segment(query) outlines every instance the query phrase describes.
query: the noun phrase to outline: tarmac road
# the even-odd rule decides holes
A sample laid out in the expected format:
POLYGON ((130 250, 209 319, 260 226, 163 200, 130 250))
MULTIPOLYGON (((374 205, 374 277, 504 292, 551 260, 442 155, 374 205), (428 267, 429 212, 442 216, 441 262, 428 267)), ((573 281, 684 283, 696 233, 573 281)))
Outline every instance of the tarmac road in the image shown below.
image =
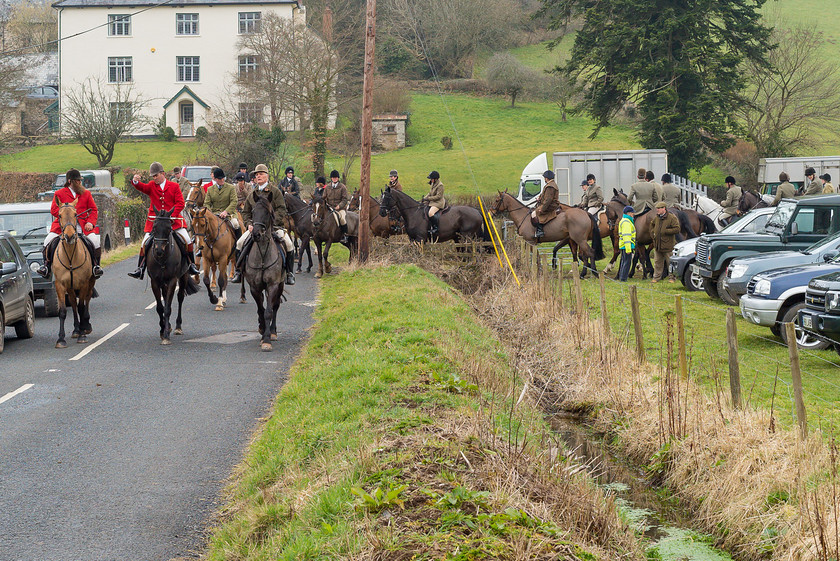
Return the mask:
POLYGON ((204 288, 184 301, 184 336, 173 336, 172 346, 160 346, 158 321, 149 284, 125 276, 134 266, 134 258, 108 267, 97 287, 101 296, 92 301, 92 333, 86 346, 70 339, 72 312, 68 313, 68 349, 55 349, 59 318, 45 318, 40 307, 34 340, 20 340, 7 331, 5 352, 0 357, 0 561, 153 561, 197 556, 206 541, 206 528, 219 504, 220 493, 262 416, 266 415, 312 323, 316 284, 311 275, 297 275, 297 284, 287 288, 288 301, 278 311, 279 338, 272 352, 259 352, 255 303, 248 292, 248 304, 239 304, 239 285, 229 285, 227 309, 215 313, 204 288))

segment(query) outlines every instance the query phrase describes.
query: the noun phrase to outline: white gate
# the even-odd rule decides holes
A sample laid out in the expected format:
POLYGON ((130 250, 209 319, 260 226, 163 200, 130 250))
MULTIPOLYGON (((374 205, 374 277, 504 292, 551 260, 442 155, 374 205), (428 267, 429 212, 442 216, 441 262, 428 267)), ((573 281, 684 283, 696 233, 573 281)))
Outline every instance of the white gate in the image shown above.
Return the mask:
POLYGON ((708 197, 708 190, 707 186, 694 182, 673 174, 671 174, 673 183, 680 188, 681 194, 681 204, 686 207, 694 208, 698 196, 708 197))

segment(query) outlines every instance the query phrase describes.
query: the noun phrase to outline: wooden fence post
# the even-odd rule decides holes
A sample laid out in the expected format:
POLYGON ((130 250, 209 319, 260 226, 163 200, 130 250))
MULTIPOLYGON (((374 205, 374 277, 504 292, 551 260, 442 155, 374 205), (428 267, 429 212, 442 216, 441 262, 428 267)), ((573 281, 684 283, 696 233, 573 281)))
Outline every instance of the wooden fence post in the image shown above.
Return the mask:
POLYGON ((740 375, 738 355, 737 328, 735 322, 735 315, 733 307, 727 308, 726 320, 727 328, 730 388, 733 407, 737 409, 741 409, 741 392, 740 375))
POLYGON ((803 395, 798 347, 796 340, 795 325, 791 322, 785 324, 787 338, 791 365, 791 373, 794 390, 794 397, 796 409, 797 420, 799 425, 802 438, 807 439, 808 430, 806 413, 803 395))
POLYGON ((677 328, 679 361, 680 373, 683 378, 687 378, 688 374, 685 335, 683 310, 682 307, 682 299, 680 295, 675 295, 676 322, 677 328))
POLYGON ((600 307, 602 324, 603 334, 607 336, 610 332, 610 326, 607 313, 605 290, 605 272, 601 271, 598 275, 600 292, 600 307))
POLYGON ((631 310, 634 326, 638 360, 642 363, 646 361, 642 328, 640 315, 639 304, 636 285, 631 285, 629 289, 631 304, 631 310))
POLYGON ((582 293, 580 276, 579 272, 580 268, 579 262, 575 262, 575 267, 573 279, 576 301, 576 313, 580 318, 583 313, 583 300, 582 293))
POLYGON ((537 273, 538 254, 539 256, 538 246, 531 246, 530 261, 530 265, 531 279, 533 283, 536 279, 537 273))
POLYGON ((563 259, 561 255, 558 262, 558 285, 559 303, 561 309, 563 306, 563 259))

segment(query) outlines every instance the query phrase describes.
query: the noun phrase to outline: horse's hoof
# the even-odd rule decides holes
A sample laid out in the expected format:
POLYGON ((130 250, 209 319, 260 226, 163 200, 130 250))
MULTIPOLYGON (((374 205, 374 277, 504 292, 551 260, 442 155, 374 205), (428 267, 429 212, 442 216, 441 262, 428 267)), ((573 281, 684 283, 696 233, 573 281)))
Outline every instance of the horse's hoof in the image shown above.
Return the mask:
POLYGON ((87 335, 88 335, 92 333, 92 328, 87 328, 84 330, 84 334, 87 335))
POLYGON ((172 344, 170 340, 168 339, 161 339, 161 345, 170 345, 172 344))
POLYGON ((322 274, 323 273, 319 272, 314 275, 314 276, 317 280, 317 278, 322 278, 322 274))
POLYGON ((182 329, 180 328, 176 328, 173 332, 174 335, 182 335, 183 333, 182 329))
POLYGON ((88 341, 87 337, 84 335, 80 335, 78 339, 77 340, 77 344, 86 344, 88 341))
POLYGON ((326 264, 325 267, 325 272, 327 273, 331 273, 332 268, 330 264, 326 264))
POLYGON ((61 349, 62 348, 66 348, 67 346, 66 342, 64 340, 60 340, 56 342, 55 348, 61 349))
POLYGON ((276 341, 278 338, 277 334, 276 333, 272 333, 270 334, 270 338, 272 341, 276 341))
MULTIPOLYGON (((311 268, 308 268, 306 271, 306 273, 310 273, 311 272, 311 268)), ((299 270, 298 272, 300 272, 299 270)))
POLYGON ((270 352, 272 349, 272 345, 269 343, 261 343, 261 351, 266 352, 270 352))
MULTIPOLYGON (((296 274, 298 274, 302 272, 302 270, 303 269, 299 268, 296 270, 296 274)), ((309 272, 308 270, 307 272, 309 272)))
POLYGON ((241 296, 239 303, 240 301, 240 305, 241 304, 247 303, 247 302, 246 298, 242 297, 241 296))
POLYGON ((71 338, 77 339, 80 335, 79 331, 74 330, 71 335, 71 338))
POLYGON ((219 304, 215 306, 214 310, 217 311, 222 311, 224 310, 224 306, 223 304, 219 304))

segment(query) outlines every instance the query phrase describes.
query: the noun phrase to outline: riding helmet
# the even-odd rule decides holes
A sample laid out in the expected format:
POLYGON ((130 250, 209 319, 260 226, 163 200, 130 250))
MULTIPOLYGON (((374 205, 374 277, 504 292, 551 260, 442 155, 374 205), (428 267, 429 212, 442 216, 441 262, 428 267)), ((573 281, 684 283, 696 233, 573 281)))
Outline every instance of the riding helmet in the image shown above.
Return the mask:
POLYGON ((725 179, 725 183, 730 183, 734 185, 736 182, 735 178, 732 176, 727 176, 725 179))
POLYGON ((332 170, 330 173, 330 178, 340 178, 340 175, 338 171, 336 170, 332 170))
POLYGON ((81 176, 80 171, 74 168, 72 168, 66 172, 65 176, 66 180, 68 183, 73 180, 81 180, 81 176))
POLYGON ((392 169, 389 174, 390 177, 398 177, 398 173, 397 170, 393 169, 392 169))
POLYGON ((671 174, 667 173, 666 173, 661 176, 661 181, 664 183, 671 183, 672 179, 672 178, 671 174))
POLYGON ((814 175, 816 175, 815 169, 812 167, 808 167, 805 171, 805 176, 814 175))
POLYGON ((163 173, 164 169, 161 163, 157 162, 153 162, 150 166, 149 173, 153 176, 159 173, 163 173))
POLYGON ((213 174, 213 178, 218 179, 223 179, 225 178, 225 174, 223 170, 222 169, 217 167, 217 168, 213 169, 212 176, 213 174))
POLYGON ((290 166, 288 166, 285 170, 284 174, 288 174, 289 172, 294 173, 294 168, 290 166))
POLYGON ((320 176, 316 178, 316 184, 318 184, 325 185, 326 181, 326 179, 322 176, 320 176))
POLYGON ((239 164, 239 168, 240 170, 245 169, 247 170, 247 166, 246 163, 243 162, 239 164))
POLYGON ((553 171, 549 170, 548 170, 543 173, 543 176, 545 179, 552 180, 555 178, 555 175, 553 171))
POLYGON ((248 178, 246 174, 242 172, 238 172, 234 177, 235 181, 248 181, 248 178))

